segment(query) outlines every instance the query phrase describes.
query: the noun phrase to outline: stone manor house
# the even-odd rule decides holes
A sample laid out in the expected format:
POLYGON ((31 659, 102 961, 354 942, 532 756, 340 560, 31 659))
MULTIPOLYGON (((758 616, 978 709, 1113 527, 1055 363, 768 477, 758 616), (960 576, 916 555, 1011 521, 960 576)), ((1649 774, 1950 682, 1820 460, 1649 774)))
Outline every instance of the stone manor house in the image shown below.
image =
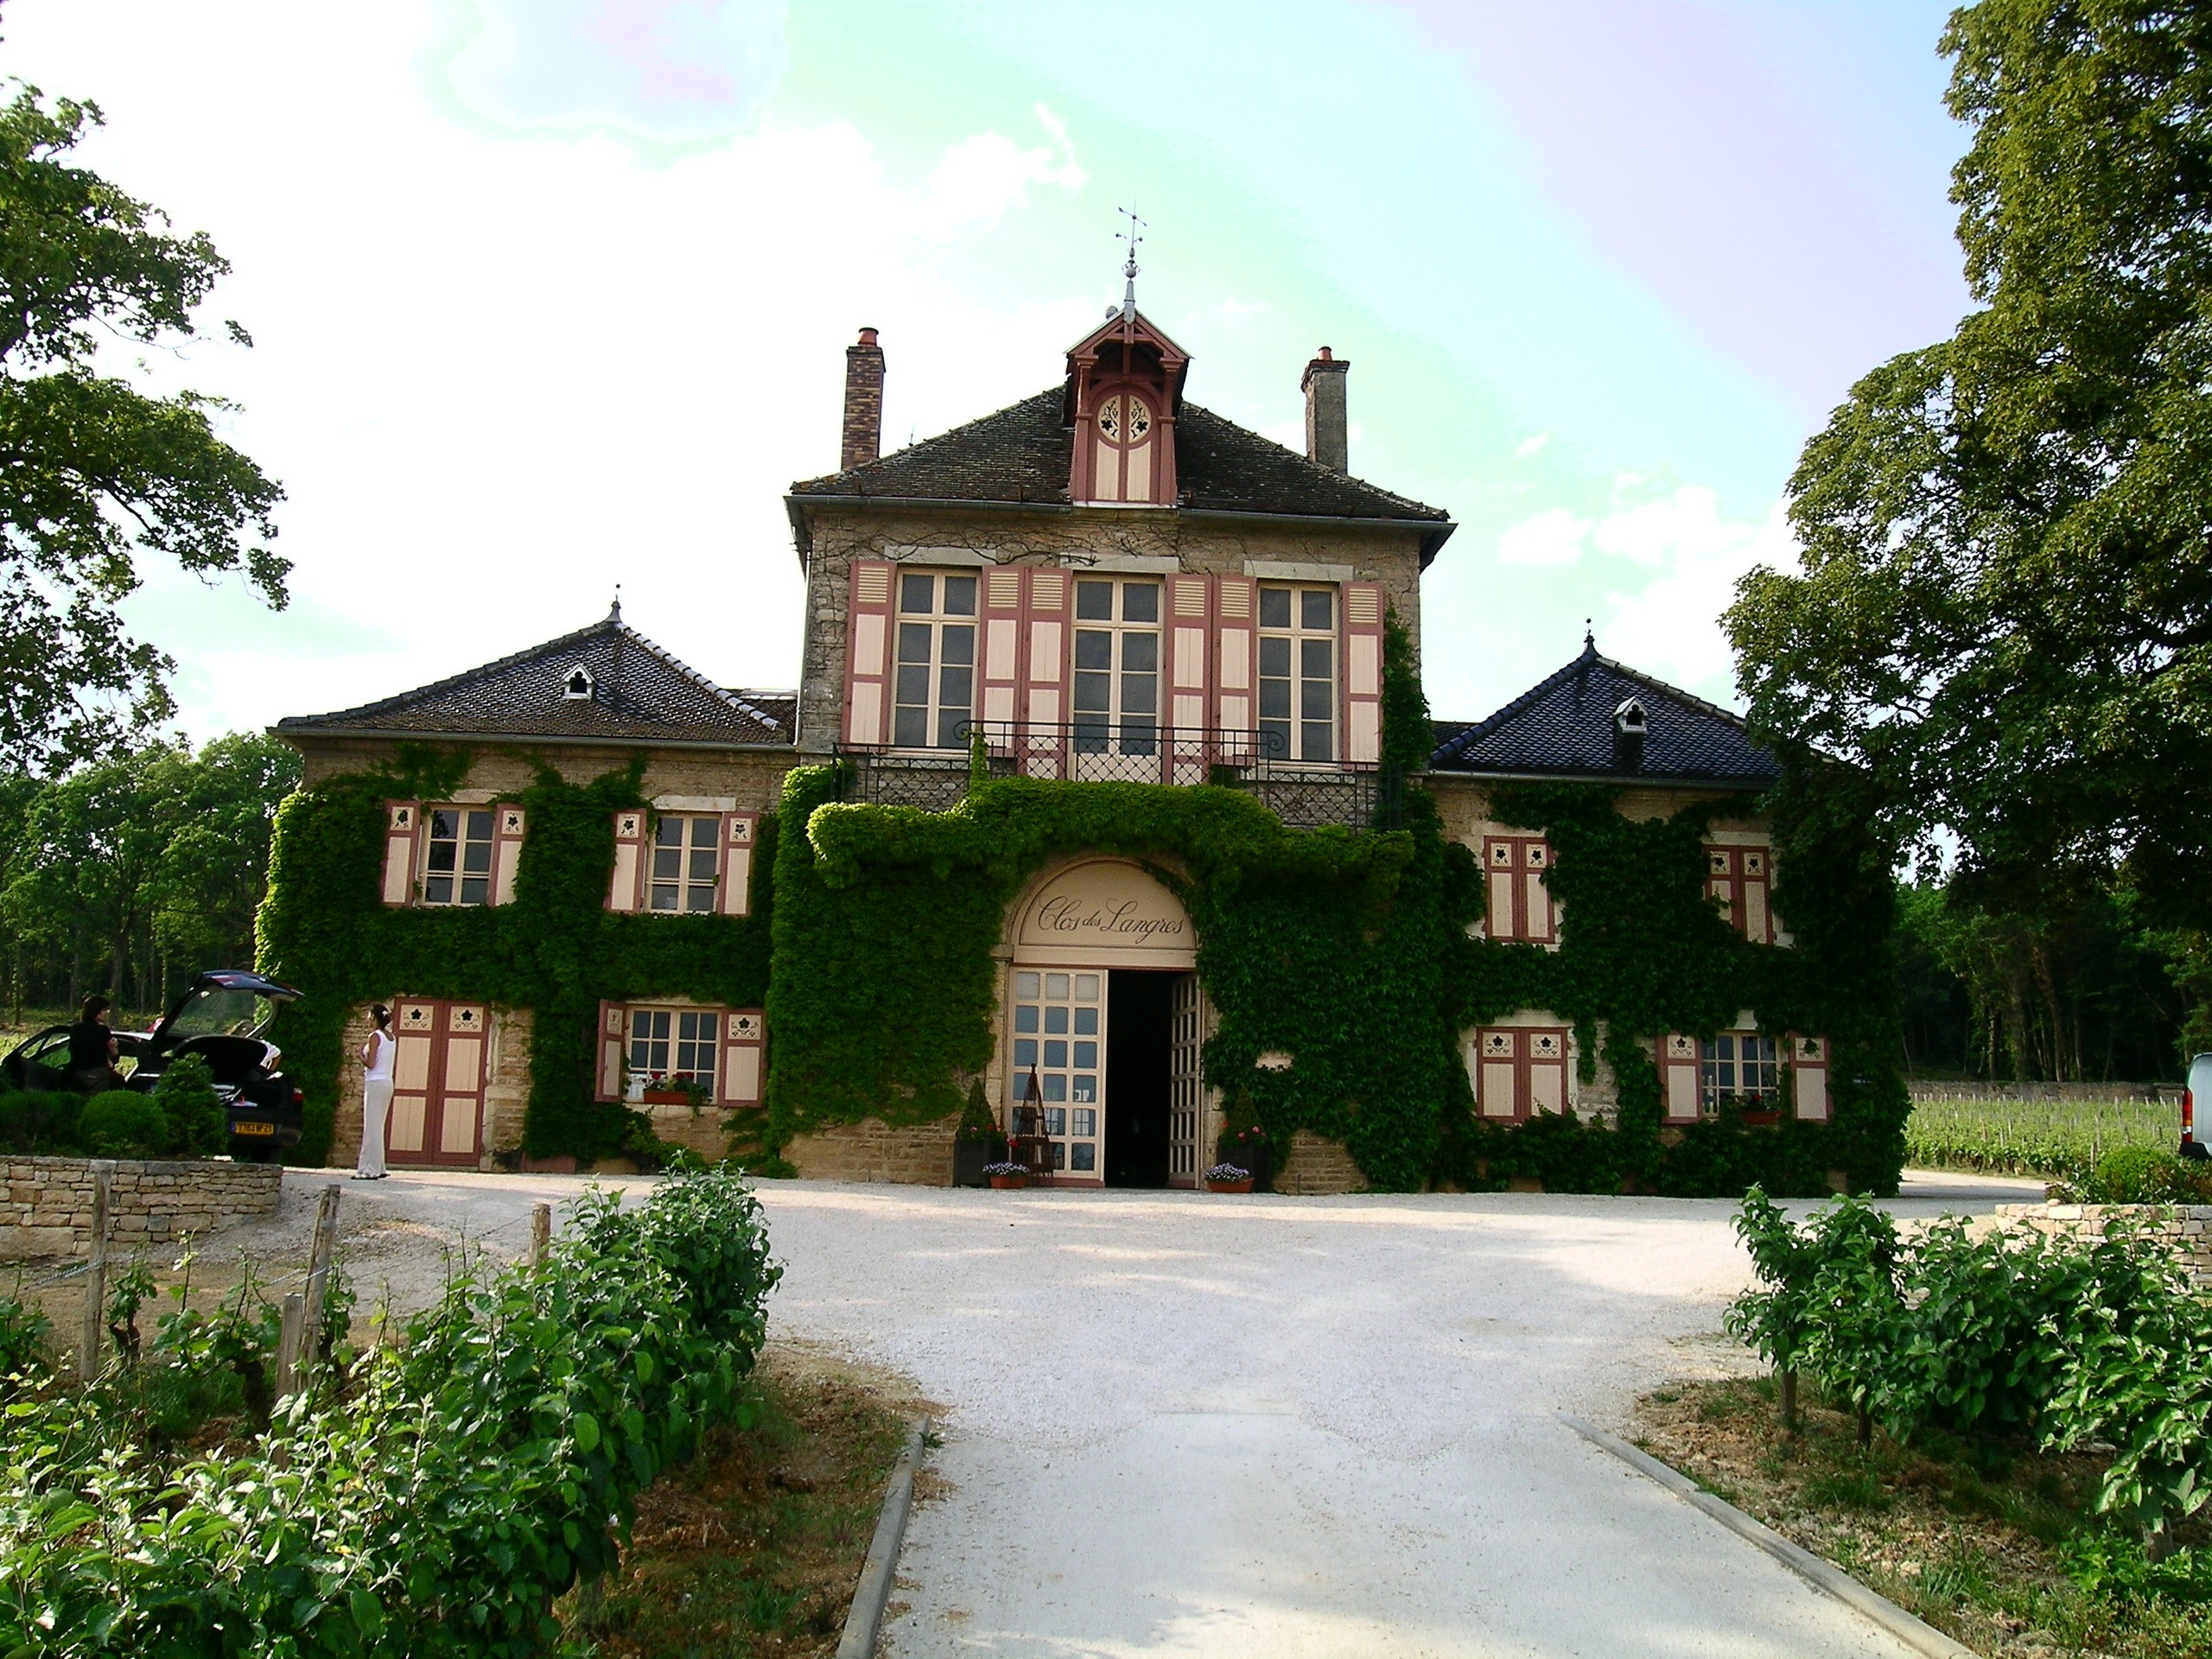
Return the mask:
MULTIPOLYGON (((847 799, 949 808, 964 791, 977 734, 994 769, 1051 779, 1235 783, 1294 827, 1370 823, 1377 787, 1386 616, 1421 640, 1422 575, 1454 532, 1446 514, 1351 475, 1347 451, 1347 363, 1324 347, 1303 369, 1306 453, 1284 448, 1187 399, 1190 359, 1130 301, 1070 349, 1049 386, 1007 408, 888 455, 879 453, 885 355, 872 328, 848 348, 839 469, 793 485, 786 499, 794 553, 806 575, 803 671, 796 692, 739 689, 676 659, 613 613, 558 639, 359 708, 285 719, 274 729, 303 755, 306 785, 392 760, 405 744, 466 752, 470 770, 442 798, 387 802, 381 902, 399 908, 504 905, 531 828, 518 798, 540 766, 581 783, 642 758, 648 809, 614 811, 608 910, 651 917, 747 913, 757 837, 791 767, 841 758, 847 799)), ((1062 1181, 1191 1185, 1211 1158, 1221 1105, 1198 1076, 1209 1009, 1194 971, 1194 931, 1174 894, 1128 860, 1077 855, 1040 871, 1005 916, 989 1103, 1002 1114, 1036 1084, 1062 1181)), ((1528 779, 1605 783, 1630 817, 1665 816, 1689 800, 1740 798, 1744 814, 1708 829, 1709 886, 1731 927, 1756 942, 1787 945, 1770 905, 1768 830, 1751 805, 1780 772, 1732 714, 1604 657, 1586 640, 1580 655, 1483 721, 1438 722, 1425 788, 1484 872, 1489 937, 1552 944, 1559 935, 1545 839, 1491 819, 1491 791, 1528 779)), ((429 999, 389 986, 401 1047, 391 1161, 487 1167, 521 1141, 533 1012, 483 997, 429 999)), ((760 1104, 774 1032, 762 1007, 707 1006, 672 993, 601 1005, 594 1051, 598 1096, 651 1109, 662 1135, 720 1154, 724 1113, 695 1111, 696 1094, 734 1112, 760 1104)), ((1745 1028, 1666 1034, 1656 1055, 1669 1121, 1692 1123, 1721 1098, 1785 1100, 1800 1117, 1827 1115, 1822 1041, 1745 1028)), ((1549 1108, 1604 1116, 1614 1096, 1609 1066, 1580 1067, 1571 1022, 1536 1007, 1461 1033, 1463 1059, 1480 1117, 1513 1122, 1549 1108)), ((894 1133, 864 1125, 801 1135, 785 1151, 802 1174, 949 1180, 950 1123, 894 1133)), ((366 1004, 353 1011, 330 1157, 350 1159, 361 1130, 356 1065, 366 1004)), ((1359 1184, 1350 1160, 1304 1135, 1282 1181, 1307 1191, 1359 1184)))

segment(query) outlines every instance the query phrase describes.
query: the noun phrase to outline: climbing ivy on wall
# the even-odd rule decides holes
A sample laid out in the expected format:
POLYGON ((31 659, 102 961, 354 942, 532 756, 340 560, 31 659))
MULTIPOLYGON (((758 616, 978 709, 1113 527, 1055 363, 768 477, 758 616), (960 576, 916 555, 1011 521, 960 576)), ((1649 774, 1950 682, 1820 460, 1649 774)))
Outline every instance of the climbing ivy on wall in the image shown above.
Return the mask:
POLYGON ((579 785, 537 765, 533 783, 514 798, 528 817, 512 903, 487 908, 397 908, 380 903, 386 800, 449 798, 470 772, 469 753, 409 747, 384 768, 326 779, 290 796, 276 817, 269 893, 259 918, 259 964, 304 994, 282 1014, 276 1037, 307 1097, 308 1129, 294 1157, 312 1165, 328 1154, 346 1019, 362 1004, 401 995, 480 1001, 533 1010, 531 1090, 522 1149, 535 1157, 572 1154, 584 1160, 615 1155, 650 1136, 650 1119, 621 1105, 594 1101, 594 1033, 600 1001, 677 995, 729 1006, 762 1006, 767 995, 771 884, 762 874, 776 855, 772 818, 760 827, 750 917, 614 914, 603 908, 613 863, 613 814, 641 804, 642 762, 579 785))

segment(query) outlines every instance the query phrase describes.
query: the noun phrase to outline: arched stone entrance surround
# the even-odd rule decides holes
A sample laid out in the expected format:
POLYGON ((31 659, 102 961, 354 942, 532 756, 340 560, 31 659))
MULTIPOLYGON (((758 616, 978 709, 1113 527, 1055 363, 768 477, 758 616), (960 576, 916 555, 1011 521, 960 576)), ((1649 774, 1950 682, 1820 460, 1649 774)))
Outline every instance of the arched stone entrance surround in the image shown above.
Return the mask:
POLYGON ((1071 1185, 1193 1185, 1217 1130, 1217 1111, 1201 1080, 1202 1049, 1212 1020, 1196 978, 1196 930, 1179 898, 1143 866, 1126 858, 1078 855, 1041 870, 1009 908, 1000 956, 1000 991, 992 1093, 1005 1124, 1033 1090, 1054 1143, 1055 1181, 1071 1185))

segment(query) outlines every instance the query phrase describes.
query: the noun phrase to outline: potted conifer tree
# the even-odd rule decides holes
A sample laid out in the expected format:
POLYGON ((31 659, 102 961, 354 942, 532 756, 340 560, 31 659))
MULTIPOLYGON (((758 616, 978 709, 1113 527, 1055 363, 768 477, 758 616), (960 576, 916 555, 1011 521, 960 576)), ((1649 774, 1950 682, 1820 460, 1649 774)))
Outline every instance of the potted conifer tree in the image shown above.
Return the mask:
POLYGON ((954 1138, 954 1185, 979 1188, 988 1185, 986 1166, 1006 1157, 1006 1141, 987 1103, 981 1078, 973 1081, 954 1138))

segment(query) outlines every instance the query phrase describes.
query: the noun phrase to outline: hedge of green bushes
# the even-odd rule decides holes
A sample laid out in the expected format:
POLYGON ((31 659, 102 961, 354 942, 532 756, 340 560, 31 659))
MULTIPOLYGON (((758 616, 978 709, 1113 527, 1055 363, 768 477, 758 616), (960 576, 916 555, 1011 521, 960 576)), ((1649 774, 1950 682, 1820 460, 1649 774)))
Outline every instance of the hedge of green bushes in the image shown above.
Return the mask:
POLYGON ((709 1427, 747 1420, 743 1388, 765 1336, 765 1299, 778 1278, 755 1199, 734 1174, 715 1171, 678 1176, 626 1212, 614 1194, 590 1193, 542 1267, 459 1276, 441 1304, 408 1322, 404 1338, 325 1364, 314 1388, 282 1404, 250 1452, 193 1452, 147 1404, 197 1382, 251 1413, 257 1387, 265 1402, 272 1321, 242 1294, 236 1312, 170 1313, 143 1354, 118 1361, 98 1386, 77 1393, 34 1372, 18 1376, 0 1423, 0 1653, 67 1656, 525 1656, 556 1647, 555 1599, 613 1566, 638 1493, 667 1467, 691 1459, 709 1427))
POLYGON ((228 1136, 227 1117, 204 1058, 187 1053, 170 1062, 151 1093, 116 1089, 86 1097, 72 1092, 0 1090, 0 1154, 145 1157, 214 1155, 223 1150, 228 1136))

